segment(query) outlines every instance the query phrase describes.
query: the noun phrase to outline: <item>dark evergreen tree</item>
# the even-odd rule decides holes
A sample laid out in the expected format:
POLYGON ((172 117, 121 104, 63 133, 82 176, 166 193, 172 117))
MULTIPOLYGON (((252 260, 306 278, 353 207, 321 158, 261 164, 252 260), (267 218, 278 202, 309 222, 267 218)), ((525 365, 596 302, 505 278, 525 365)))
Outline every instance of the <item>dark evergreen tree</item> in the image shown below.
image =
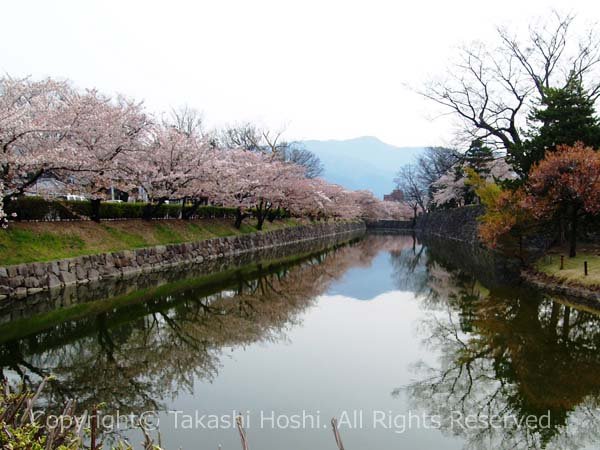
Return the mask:
POLYGON ((600 146, 600 122, 597 118, 593 100, 585 90, 579 78, 571 77, 565 88, 548 88, 544 90, 545 95, 539 106, 532 111, 529 118, 530 123, 535 131, 529 134, 528 138, 519 146, 514 146, 509 153, 509 161, 522 176, 526 177, 533 165, 545 157, 546 151, 552 151, 560 144, 572 145, 579 141, 598 150, 600 146))
MULTIPOLYGON (((492 163, 495 158, 493 150, 485 145, 481 139, 474 139, 468 150, 460 157, 460 163, 454 167, 454 178, 456 182, 467 177, 466 169, 471 168, 485 179, 490 174, 492 163)), ((473 204, 478 201, 472 186, 465 185, 463 189, 463 201, 465 205, 473 204)))
POLYGON ((476 172, 484 177, 490 173, 490 166, 495 157, 492 149, 484 145, 482 141, 478 139, 474 139, 469 148, 465 153, 463 157, 464 166, 474 169, 476 172))

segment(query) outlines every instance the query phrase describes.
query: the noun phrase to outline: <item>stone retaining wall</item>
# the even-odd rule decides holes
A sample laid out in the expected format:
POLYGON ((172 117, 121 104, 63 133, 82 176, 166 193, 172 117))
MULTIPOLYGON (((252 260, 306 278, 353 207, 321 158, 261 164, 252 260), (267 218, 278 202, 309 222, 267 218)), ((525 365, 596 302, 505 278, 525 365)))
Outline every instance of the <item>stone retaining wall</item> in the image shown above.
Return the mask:
POLYGON ((477 227, 478 223, 477 219, 484 211, 482 206, 468 206, 467 207, 437 210, 422 215, 417 218, 415 227, 416 231, 446 239, 456 240, 469 243, 474 243, 478 242, 478 236, 477 227))
MULTIPOLYGON (((469 244, 483 246, 478 235, 479 217, 485 212, 482 205, 472 205, 459 208, 436 210, 418 217, 416 222, 415 231, 419 234, 457 241, 469 244)), ((530 262, 542 256, 553 243, 556 233, 553 227, 541 222, 538 227, 530 229, 527 234, 522 237, 520 254, 519 258, 526 263, 530 262)))
POLYGON ((245 235, 217 238, 188 243, 167 245, 95 255, 84 256, 56 261, 21 264, 0 268, 0 299, 11 297, 20 298, 46 291, 106 279, 113 279, 162 270, 184 264, 202 265, 227 257, 234 257, 259 250, 297 243, 345 233, 365 232, 365 224, 361 221, 345 221, 342 222, 321 223, 284 228, 268 232, 259 232, 245 235))

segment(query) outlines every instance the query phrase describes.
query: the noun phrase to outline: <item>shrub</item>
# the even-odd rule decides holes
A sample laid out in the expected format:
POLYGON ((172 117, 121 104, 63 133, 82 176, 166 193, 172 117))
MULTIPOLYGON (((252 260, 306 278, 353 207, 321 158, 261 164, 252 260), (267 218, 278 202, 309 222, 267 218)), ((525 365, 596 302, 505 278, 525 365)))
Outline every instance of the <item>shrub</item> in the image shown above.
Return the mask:
MULTIPOLYGON (((49 200, 39 197, 19 197, 8 202, 4 208, 7 215, 16 214, 16 220, 23 221, 88 220, 92 214, 91 202, 85 201, 49 200)), ((195 207, 187 205, 183 207, 179 204, 157 204, 152 206, 151 219, 168 219, 181 218, 184 211, 188 212, 187 217, 191 219, 198 218, 234 218, 237 209, 217 206, 207 205, 195 207)), ((148 203, 122 203, 100 202, 100 218, 105 220, 116 219, 139 219, 144 217, 144 211, 148 203)))
POLYGON ((39 197, 21 197, 13 199, 6 203, 5 209, 8 214, 16 214, 16 220, 70 220, 79 218, 81 208, 71 208, 66 204, 75 203, 87 203, 85 202, 75 202, 49 201, 39 197))

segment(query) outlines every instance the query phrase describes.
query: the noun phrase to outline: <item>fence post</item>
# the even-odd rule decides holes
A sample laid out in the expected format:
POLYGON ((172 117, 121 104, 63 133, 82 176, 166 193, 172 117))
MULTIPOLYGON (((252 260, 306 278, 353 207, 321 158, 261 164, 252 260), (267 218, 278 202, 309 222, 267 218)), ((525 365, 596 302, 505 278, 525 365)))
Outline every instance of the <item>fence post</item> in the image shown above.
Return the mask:
POLYGON ((585 276, 588 276, 588 262, 586 261, 584 261, 584 272, 585 276))

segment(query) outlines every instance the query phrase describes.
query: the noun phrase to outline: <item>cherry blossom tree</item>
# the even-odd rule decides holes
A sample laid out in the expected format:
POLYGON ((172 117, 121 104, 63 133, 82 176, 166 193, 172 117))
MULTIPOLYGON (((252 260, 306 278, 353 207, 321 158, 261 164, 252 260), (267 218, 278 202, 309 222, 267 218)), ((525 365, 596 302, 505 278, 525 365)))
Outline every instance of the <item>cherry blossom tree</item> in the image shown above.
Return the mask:
POLYGON ((216 164, 214 179, 215 199, 221 204, 237 207, 236 227, 241 226, 242 220, 253 213, 258 220, 257 228, 261 229, 267 215, 272 209, 282 208, 294 215, 315 219, 330 218, 359 218, 363 212, 358 202, 360 197, 375 203, 379 202, 368 192, 357 194, 318 178, 306 178, 303 167, 282 161, 267 154, 240 149, 223 151, 216 164))
POLYGON ((107 96, 95 90, 77 90, 68 83, 51 80, 35 81, 5 77, 0 80, 0 225, 6 225, 7 217, 3 209, 6 201, 15 196, 23 195, 43 177, 49 176, 63 183, 67 191, 84 195, 92 201, 92 218, 99 221, 100 203, 112 187, 129 193, 144 192, 150 200, 148 210, 169 200, 199 204, 207 201, 237 209, 236 227, 240 227, 245 217, 256 216, 258 230, 262 228, 265 220, 274 210, 281 209, 293 215, 315 219, 380 218, 397 218, 406 213, 406 206, 379 201, 368 191, 354 192, 316 177, 320 171, 320 164, 313 154, 281 139, 281 133, 274 133, 249 126, 229 129, 221 136, 204 134, 200 114, 189 108, 175 110, 167 120, 158 120, 147 112, 142 103, 120 96, 107 96))
POLYGON ((258 221, 257 228, 261 229, 269 211, 282 205, 285 200, 286 188, 297 179, 302 177, 301 169, 294 165, 283 162, 267 154, 240 149, 235 149, 220 152, 219 157, 213 164, 214 197, 220 203, 237 208, 236 227, 240 227, 243 219, 251 215, 250 210, 252 209, 258 221))
POLYGON ((319 179, 314 179, 310 184, 310 188, 312 192, 314 203, 313 213, 308 216, 317 219, 325 218, 346 219, 359 217, 361 213, 357 200, 360 195, 354 192, 348 190, 339 185, 326 182, 325 180, 319 179))
POLYGON ((324 168, 318 156, 305 148, 300 142, 288 141, 283 138, 283 131, 275 131, 262 128, 250 123, 233 126, 227 128, 219 132, 216 140, 221 148, 239 148, 252 151, 267 153, 272 155, 282 161, 295 164, 304 168, 304 173, 307 178, 315 178, 322 175, 324 168))
MULTIPOLYGON (((436 182, 432 186, 434 192, 432 203, 437 206, 449 205, 458 206, 463 206, 470 203, 475 200, 474 196, 473 187, 468 184, 468 174, 470 167, 467 163, 461 162, 453 167, 436 182)), ((505 180, 515 179, 517 176, 510 165, 506 162, 505 158, 501 157, 484 163, 477 172, 481 174, 484 180, 490 182, 495 182, 505 180)))
POLYGON ((382 201, 377 198, 369 191, 362 190, 350 193, 355 203, 354 207, 355 211, 351 217, 359 217, 368 220, 388 219, 389 220, 408 220, 413 214, 411 207, 405 202, 382 201))
POLYGON ((412 210, 406 202, 385 201, 381 201, 380 200, 376 218, 390 219, 397 220, 409 220, 412 216, 412 210))
POLYGON ((61 174, 75 182, 80 189, 84 189, 92 201, 93 219, 98 220, 100 202, 106 195, 106 191, 113 186, 125 189, 132 187, 126 168, 131 161, 131 154, 139 152, 147 143, 152 119, 145 111, 141 103, 120 96, 115 100, 94 90, 89 90, 82 93, 74 92, 68 99, 68 114, 71 121, 67 154, 70 158, 70 163, 61 174))
POLYGON ((317 218, 328 217, 341 218, 346 217, 350 217, 353 213, 355 206, 354 200, 349 196, 349 192, 341 186, 335 184, 331 184, 322 180, 316 194, 321 200, 319 203, 319 209, 317 218))
POLYGON ((291 187, 290 192, 286 193, 286 197, 285 201, 288 209, 294 214, 303 217, 307 217, 314 220, 329 218, 341 219, 348 218, 355 218, 360 216, 360 210, 355 193, 335 184, 330 183, 320 178, 309 179, 305 178, 296 178, 296 182, 291 187))
POLYGON ((369 191, 350 191, 338 185, 332 184, 318 178, 316 179, 297 179, 285 196, 286 207, 295 214, 314 219, 328 218, 343 219, 351 219, 360 218, 369 220, 386 219, 406 220, 411 214, 410 209, 406 203, 392 202, 385 202, 378 199, 369 191))
POLYGON ((4 185, 2 181, 0 181, 0 228, 4 229, 8 227, 8 217, 5 211, 4 210, 4 185))
POLYGON ((282 161, 276 158, 271 158, 260 173, 260 183, 255 187, 254 192, 256 200, 254 210, 258 222, 257 227, 260 230, 265 219, 271 210, 280 208, 291 209, 295 209, 295 204, 289 200, 293 197, 291 192, 306 180, 304 169, 298 165, 282 161))
POLYGON ((193 204, 197 206, 201 200, 207 199, 210 194, 208 187, 209 183, 208 166, 207 162, 216 156, 216 150, 211 147, 209 143, 194 132, 190 133, 173 126, 164 124, 153 127, 151 134, 150 142, 136 151, 128 152, 126 156, 127 162, 125 169, 133 184, 144 190, 151 204, 148 207, 146 217, 151 217, 152 203, 161 204, 169 200, 179 200, 185 204, 186 200, 191 200, 193 204))
POLYGON ((369 191, 365 190, 357 191, 353 195, 356 205, 360 212, 359 213, 362 218, 368 219, 383 218, 383 212, 381 207, 382 202, 378 199, 369 191))
POLYGON ((71 87, 66 83, 48 79, 41 81, 3 77, 0 81, 0 178, 4 184, 4 201, 22 194, 42 176, 48 172, 68 166, 72 158, 64 152, 69 129, 69 121, 66 113, 68 108, 63 99, 73 91, 71 87))

